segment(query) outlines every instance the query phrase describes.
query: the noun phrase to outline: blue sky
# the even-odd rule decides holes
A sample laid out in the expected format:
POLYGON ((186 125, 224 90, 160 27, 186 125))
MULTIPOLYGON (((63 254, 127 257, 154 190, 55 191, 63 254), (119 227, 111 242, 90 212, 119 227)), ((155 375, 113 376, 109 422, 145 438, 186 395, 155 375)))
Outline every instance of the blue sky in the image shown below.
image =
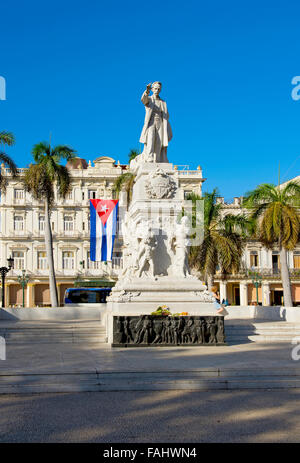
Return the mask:
POLYGON ((300 163, 300 102, 291 98, 292 77, 300 75, 299 1, 240 1, 164 0, 159 2, 117 1, 113 2, 64 0, 40 1, 4 1, 1 7, 0 76, 5 77, 7 85, 7 101, 0 101, 0 129, 14 131, 18 143, 8 151, 21 168, 31 161, 31 149, 34 144, 48 138, 51 131, 54 144, 67 143, 77 150, 78 155, 92 160, 101 155, 109 155, 125 164, 130 149, 139 146, 138 141, 144 118, 144 108, 139 99, 147 82, 159 80, 163 83, 161 97, 167 100, 174 137, 169 146, 168 155, 170 162, 182 165, 187 164, 193 169, 200 165, 206 178, 205 189, 210 190, 217 186, 225 199, 237 196, 263 182, 277 182, 279 160, 283 181, 298 175, 300 163))

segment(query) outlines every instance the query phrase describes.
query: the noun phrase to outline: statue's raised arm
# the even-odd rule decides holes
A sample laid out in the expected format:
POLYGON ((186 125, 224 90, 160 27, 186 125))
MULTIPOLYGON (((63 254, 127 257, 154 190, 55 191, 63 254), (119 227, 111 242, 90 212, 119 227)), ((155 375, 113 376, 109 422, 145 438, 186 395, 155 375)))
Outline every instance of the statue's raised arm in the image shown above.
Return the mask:
POLYGON ((152 84, 153 83, 149 83, 146 88, 146 89, 142 95, 141 100, 145 106, 149 103, 149 98, 148 98, 149 96, 152 84))

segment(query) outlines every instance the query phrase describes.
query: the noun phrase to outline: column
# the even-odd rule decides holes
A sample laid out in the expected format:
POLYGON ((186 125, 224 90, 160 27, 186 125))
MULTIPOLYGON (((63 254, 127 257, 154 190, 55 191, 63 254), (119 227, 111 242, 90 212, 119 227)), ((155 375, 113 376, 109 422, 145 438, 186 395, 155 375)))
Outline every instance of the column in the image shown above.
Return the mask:
POLYGON ((58 303, 59 308, 61 304, 61 284, 59 281, 57 284, 57 291, 58 303))
POLYGON ((5 306, 8 307, 9 307, 10 301, 10 284, 7 284, 6 282, 5 287, 5 306))
POLYGON ((35 284, 33 283, 28 283, 27 286, 27 307, 33 308, 35 305, 35 284))
POLYGON ((227 282, 225 281, 220 281, 220 300, 221 304, 224 298, 225 301, 227 298, 227 282))
POLYGON ((270 306, 270 287, 269 282, 262 282, 262 305, 265 306, 270 306))
POLYGON ((240 282, 240 305, 243 306, 247 306, 248 304, 248 286, 246 282, 240 282))

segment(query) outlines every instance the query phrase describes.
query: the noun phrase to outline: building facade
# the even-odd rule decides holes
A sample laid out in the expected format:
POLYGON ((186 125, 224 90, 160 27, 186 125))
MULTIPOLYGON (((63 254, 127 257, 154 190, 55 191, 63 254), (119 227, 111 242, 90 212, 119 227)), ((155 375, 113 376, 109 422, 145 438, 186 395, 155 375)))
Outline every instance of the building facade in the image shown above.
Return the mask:
MULTIPOLYGON (((54 264, 56 272, 59 301, 62 306, 66 288, 73 287, 75 281, 100 279, 104 277, 116 278, 122 266, 122 236, 116 238, 112 262, 92 262, 89 257, 89 222, 89 200, 94 198, 115 199, 114 183, 117 178, 129 168, 125 165, 121 165, 111 157, 103 156, 87 163, 84 159, 76 158, 74 162, 68 166, 71 177, 71 189, 64 201, 56 195, 53 209, 51 213, 51 225, 53 236, 54 264)), ((14 257, 14 269, 7 274, 5 292, 6 306, 17 307, 23 304, 23 291, 18 279, 24 270, 30 278, 24 293, 25 307, 50 306, 50 297, 48 277, 48 267, 44 239, 45 217, 43 204, 36 200, 25 190, 22 179, 26 169, 19 169, 19 177, 13 178, 10 171, 2 165, 2 174, 7 182, 6 190, 1 193, 0 208, 0 266, 7 266, 7 258, 14 257)), ((283 293, 280 272, 280 259, 278 249, 267 250, 258 242, 249 240, 246 246, 239 273, 224 276, 217 272, 215 276, 215 283, 219 287, 221 300, 226 299, 233 305, 249 305, 256 304, 257 293, 248 270, 256 271, 262 278, 258 293, 259 303, 263 305, 282 305, 283 293)), ((186 166, 175 166, 183 199, 192 192, 202 196, 202 184, 205 180, 200 167, 196 170, 191 170, 186 166)), ((300 305, 300 245, 288 253, 288 261, 291 275, 293 300, 295 305, 300 305)), ((241 204, 242 198, 235 197, 232 203, 225 203, 224 198, 217 198, 222 205, 223 214, 238 214, 242 212, 241 204)), ((127 209, 127 194, 120 193, 120 218, 127 209)))
MULTIPOLYGON (((92 162, 77 158, 67 166, 71 176, 71 187, 67 197, 62 200, 55 192, 55 200, 51 215, 51 226, 53 237, 54 265, 56 272, 59 301, 62 306, 66 288, 73 287, 75 281, 100 279, 104 277, 116 278, 122 266, 122 241, 120 236, 116 238, 112 262, 92 262, 89 257, 90 238, 89 222, 89 200, 97 198, 106 199, 115 199, 114 182, 129 167, 116 162, 112 157, 100 156, 92 162)), ((0 205, 0 252, 1 266, 6 266, 8 257, 14 257, 14 269, 7 274, 5 289, 6 306, 17 307, 23 304, 23 291, 18 279, 24 270, 30 278, 24 293, 25 307, 50 306, 50 297, 48 277, 48 266, 44 241, 45 217, 43 204, 35 199, 25 190, 22 178, 26 169, 19 169, 19 177, 13 178, 10 171, 2 165, 2 174, 7 183, 6 191, 2 191, 0 205)), ((188 166, 175 166, 183 196, 193 192, 201 196, 203 179, 201 167, 196 170, 189 170, 188 166)), ((127 195, 120 193, 120 217, 127 208, 127 195)))
MULTIPOLYGON (((266 249, 261 243, 254 240, 248 240, 244 253, 242 257, 242 263, 239 272, 235 274, 226 275, 226 279, 218 271, 215 276, 215 282, 219 288, 221 300, 226 299, 232 305, 257 305, 257 292, 254 283, 249 275, 249 271, 257 273, 261 278, 261 284, 258 288, 258 298, 259 304, 267 306, 272 305, 282 305, 283 301, 283 290, 281 280, 279 250, 275 247, 272 249, 266 249)), ((290 271, 292 290, 292 297, 295 305, 300 305, 300 242, 294 251, 288 251, 288 264, 290 271)), ((237 197, 230 203, 226 203, 222 197, 217 199, 222 205, 222 213, 225 215, 229 213, 237 215, 245 211, 241 208, 242 198, 237 197)))

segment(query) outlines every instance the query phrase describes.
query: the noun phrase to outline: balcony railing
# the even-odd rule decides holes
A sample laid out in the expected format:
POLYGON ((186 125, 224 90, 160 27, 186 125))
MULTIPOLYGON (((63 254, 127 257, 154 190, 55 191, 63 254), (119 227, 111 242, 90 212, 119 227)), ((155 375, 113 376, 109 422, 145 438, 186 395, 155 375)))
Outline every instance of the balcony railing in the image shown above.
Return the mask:
POLYGON ((121 269, 123 266, 123 262, 122 257, 112 257, 112 268, 115 269, 121 269))
MULTIPOLYGON (((281 269, 277 267, 270 268, 254 267, 248 268, 242 267, 236 272, 231 274, 227 274, 225 278, 231 278, 244 279, 248 278, 250 272, 256 272, 264 278, 280 278, 281 274, 281 269)), ((293 278, 300 278, 300 269, 289 269, 290 277, 293 278)), ((222 273, 218 271, 215 275, 216 278, 222 278, 222 273)))
MULTIPOLYGON (((17 172, 19 175, 23 175, 27 170, 27 168, 19 168, 18 167, 17 172)), ((7 168, 4 168, 5 175, 12 175, 12 173, 11 169, 7 168)))
POLYGON ((196 170, 179 170, 177 171, 179 176, 198 176, 202 177, 202 171, 196 170))

